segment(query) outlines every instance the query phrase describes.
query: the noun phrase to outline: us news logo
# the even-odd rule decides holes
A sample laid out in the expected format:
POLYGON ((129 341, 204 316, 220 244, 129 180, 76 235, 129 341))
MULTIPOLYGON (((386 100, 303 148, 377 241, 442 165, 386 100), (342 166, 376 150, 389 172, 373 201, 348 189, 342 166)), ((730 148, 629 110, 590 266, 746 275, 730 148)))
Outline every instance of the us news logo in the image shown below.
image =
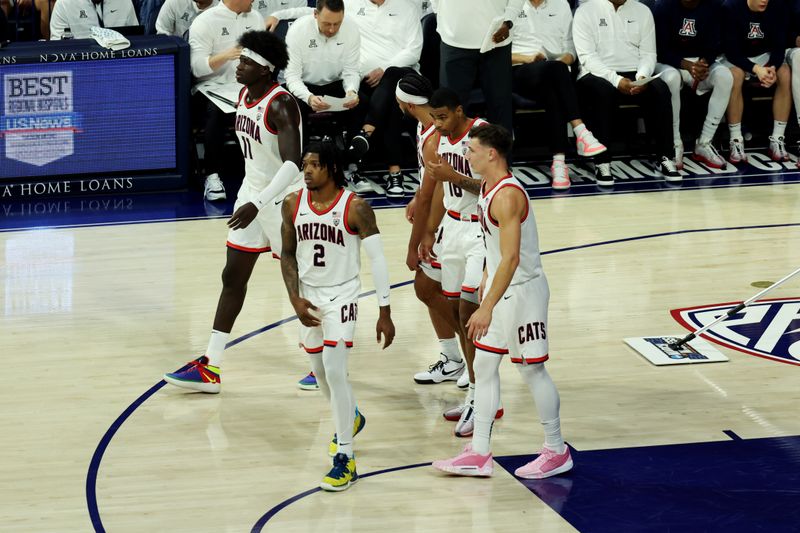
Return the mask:
MULTIPOLYGON (((762 301, 752 304, 704 333, 703 337, 725 347, 748 354, 794 365, 800 365, 800 298, 783 298, 762 301)), ((671 310, 672 317, 689 330, 694 331, 711 322, 737 305, 739 302, 726 303, 671 310)))
POLYGON ((80 115, 74 112, 73 89, 73 79, 71 71, 58 72, 24 73, 6 74, 3 78, 3 89, 4 111, 0 118, 0 137, 4 139, 5 154, 6 158, 37 166, 43 166, 73 154, 75 133, 80 133, 80 115))

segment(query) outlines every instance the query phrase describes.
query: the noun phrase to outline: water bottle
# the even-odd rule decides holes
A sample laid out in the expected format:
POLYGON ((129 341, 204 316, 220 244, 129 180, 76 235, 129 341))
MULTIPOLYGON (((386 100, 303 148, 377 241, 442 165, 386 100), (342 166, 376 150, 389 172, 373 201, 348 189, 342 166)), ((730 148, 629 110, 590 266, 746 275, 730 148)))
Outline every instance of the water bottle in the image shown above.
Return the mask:
POLYGON ((65 27, 63 34, 61 39, 63 40, 74 39, 74 36, 71 31, 70 27, 65 27))

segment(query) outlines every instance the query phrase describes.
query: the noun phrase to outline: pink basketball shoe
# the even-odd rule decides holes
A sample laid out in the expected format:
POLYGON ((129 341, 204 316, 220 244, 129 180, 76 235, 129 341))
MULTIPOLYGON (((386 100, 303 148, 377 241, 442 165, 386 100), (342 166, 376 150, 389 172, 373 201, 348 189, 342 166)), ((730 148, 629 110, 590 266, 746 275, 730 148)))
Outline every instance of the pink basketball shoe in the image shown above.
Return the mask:
POLYGON ((471 444, 467 444, 461 454, 455 457, 450 459, 434 461, 431 465, 435 468, 442 471, 463 476, 488 477, 492 475, 493 471, 493 460, 491 452, 486 455, 479 455, 472 450, 471 444))
POLYGON ((547 448, 543 447, 538 458, 515 470, 515 476, 525 479, 542 479, 557 475, 568 471, 573 468, 573 463, 568 446, 563 454, 558 454, 554 451, 547 448))

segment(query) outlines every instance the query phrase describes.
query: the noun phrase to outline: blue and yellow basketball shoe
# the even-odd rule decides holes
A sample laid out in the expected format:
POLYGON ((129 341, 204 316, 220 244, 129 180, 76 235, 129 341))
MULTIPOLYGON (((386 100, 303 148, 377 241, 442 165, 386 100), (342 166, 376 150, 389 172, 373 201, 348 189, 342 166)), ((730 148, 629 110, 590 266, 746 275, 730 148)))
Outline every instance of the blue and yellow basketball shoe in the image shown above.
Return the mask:
POLYGON ((215 394, 220 392, 221 384, 221 373, 219 367, 213 366, 208 364, 209 360, 205 355, 197 360, 191 361, 186 369, 172 373, 168 373, 163 376, 164 380, 169 383, 181 387, 207 393, 215 394))
MULTIPOLYGON (((354 421, 353 434, 353 438, 362 431, 366 423, 366 419, 364 415, 356 408, 354 421)), ((336 456, 338 452, 338 443, 337 436, 335 433, 329 445, 329 456, 332 457, 336 456)))
POLYGON ((345 453, 337 453, 333 459, 333 466, 329 473, 325 476, 320 484, 320 488, 326 491, 343 491, 358 480, 358 475, 356 469, 356 464, 354 458, 349 458, 345 453))

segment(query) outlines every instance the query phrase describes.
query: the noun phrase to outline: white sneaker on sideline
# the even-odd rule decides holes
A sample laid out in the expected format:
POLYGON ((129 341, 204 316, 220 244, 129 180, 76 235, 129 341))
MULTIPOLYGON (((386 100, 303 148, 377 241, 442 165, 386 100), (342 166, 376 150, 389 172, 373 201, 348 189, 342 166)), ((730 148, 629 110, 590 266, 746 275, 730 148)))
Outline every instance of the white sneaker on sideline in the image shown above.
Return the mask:
POLYGON ((740 139, 732 138, 730 141, 730 151, 728 159, 731 163, 735 164, 748 161, 747 160, 744 144, 744 140, 740 139))
POLYGON ((570 180, 568 167, 565 161, 561 160, 556 160, 554 159, 551 165, 552 187, 555 190, 568 190, 571 184, 570 180))
POLYGON ((769 136, 769 155, 772 160, 778 162, 783 162, 791 160, 787 151, 786 152, 784 137, 782 136, 777 137, 769 136))
POLYGON ((206 177, 204 188, 204 196, 206 200, 213 201, 222 200, 226 199, 226 192, 223 183, 218 174, 214 173, 206 177))
POLYGON ((720 169, 726 169, 727 164, 724 158, 719 154, 714 146, 710 143, 704 142, 702 143, 698 141, 695 146, 695 149, 692 158, 697 161, 701 162, 710 167, 720 169))
POLYGON ((458 388, 462 389, 466 389, 469 385, 469 372, 465 370, 459 378, 456 384, 458 388))

